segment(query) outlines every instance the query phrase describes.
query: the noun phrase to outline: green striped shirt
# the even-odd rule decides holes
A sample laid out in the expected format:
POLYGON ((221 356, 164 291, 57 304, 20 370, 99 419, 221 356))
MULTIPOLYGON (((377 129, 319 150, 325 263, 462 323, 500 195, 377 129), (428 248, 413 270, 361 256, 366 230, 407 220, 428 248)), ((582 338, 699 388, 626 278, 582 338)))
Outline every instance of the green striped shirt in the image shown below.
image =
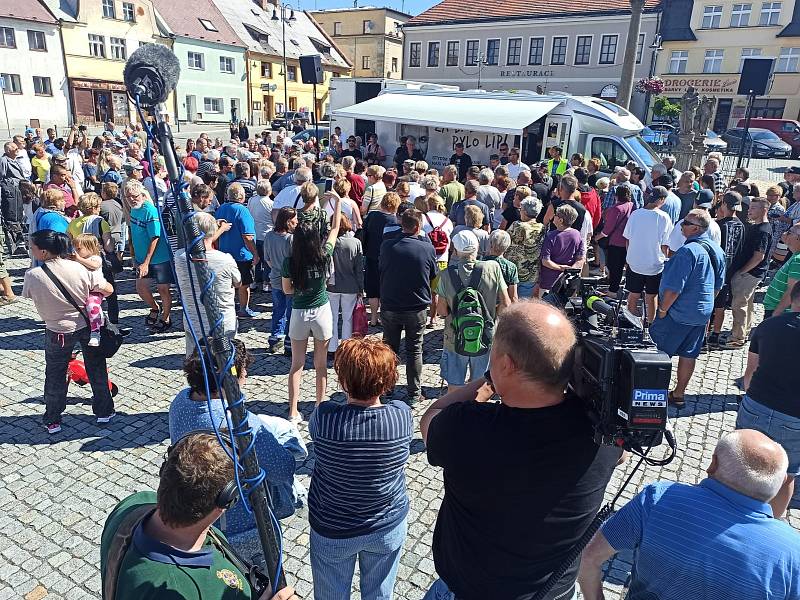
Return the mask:
POLYGON ((796 253, 778 270, 769 286, 764 299, 763 303, 765 310, 774 310, 777 306, 787 289, 789 280, 800 280, 800 253, 796 253))

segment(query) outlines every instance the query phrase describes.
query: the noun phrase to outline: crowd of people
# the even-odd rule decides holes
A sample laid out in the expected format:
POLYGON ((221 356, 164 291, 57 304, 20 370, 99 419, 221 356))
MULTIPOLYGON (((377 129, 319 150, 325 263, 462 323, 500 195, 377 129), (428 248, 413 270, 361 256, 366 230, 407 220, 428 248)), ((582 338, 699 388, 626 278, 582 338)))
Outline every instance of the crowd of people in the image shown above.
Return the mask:
MULTIPOLYGON (((722 438, 705 481, 698 486, 656 484, 643 490, 596 535, 581 566, 569 567, 547 598, 577 598, 577 580, 586 598, 601 598, 600 565, 617 551, 639 548, 632 590, 657 597, 737 597, 737 586, 712 565, 645 532, 654 514, 693 539, 702 539, 704 520, 676 518, 681 506, 703 504, 721 531, 738 530, 714 542, 747 586, 766 585, 777 598, 800 594, 800 544, 780 517, 789 505, 800 461, 800 420, 793 366, 800 343, 800 168, 791 167, 782 183, 761 191, 744 167, 727 179, 712 152, 703 166, 679 172, 671 156, 648 170, 632 163, 610 170, 599 159, 548 148, 550 159, 534 166, 520 163, 520 149, 504 145, 481 166, 457 144, 448 166, 430 166, 410 135, 388 154, 373 134, 344 136, 338 126, 324 147, 313 138, 297 144, 285 129, 251 137, 246 125, 232 126, 228 142, 201 135, 176 149, 213 282, 204 288, 187 248, 162 154, 150 146, 141 127, 108 127, 91 141, 84 128, 73 127, 66 137, 31 129, 5 143, 0 163, 4 250, 27 247, 31 262, 23 287, 45 324, 45 426, 50 434, 60 433, 66 404, 65 370, 76 345, 83 349, 98 424, 115 417, 100 339, 104 322, 121 325, 115 278, 130 264, 145 312, 137 332, 157 336, 173 327, 173 289, 182 298, 187 387, 174 398, 169 412, 170 449, 162 467, 158 492, 135 494, 116 507, 103 531, 102 574, 114 573, 118 598, 155 598, 165 588, 178 595, 195 588, 203 598, 251 597, 246 566, 263 563, 254 517, 236 499, 232 462, 212 431, 228 423, 204 345, 206 335, 227 336, 235 348, 234 372, 244 383, 251 358, 238 333, 242 321, 267 322, 252 306, 254 294, 272 307, 262 345, 272 354, 289 356, 287 418, 250 415, 248 422, 279 520, 307 504, 315 598, 349 599, 356 559, 364 599, 390 599, 409 522, 405 470, 414 431, 410 408, 425 400, 421 383, 425 330, 444 325, 439 370, 446 392, 428 407, 419 424, 430 464, 444 469, 445 493, 434 531, 433 552, 438 579, 426 599, 527 598, 555 571, 593 519, 615 467, 623 460, 620 449, 595 445, 587 415, 564 391, 573 367, 576 333, 562 312, 545 302, 566 271, 597 275, 604 281, 603 293, 641 317, 658 349, 679 360, 669 404, 680 410, 701 350, 750 347, 736 432, 722 438), (307 420, 316 460, 308 492, 295 477, 296 465, 309 455, 298 424, 307 420), (310 414, 301 413, 302 379, 311 337, 316 405, 310 414), (330 359, 346 402, 326 401, 330 359), (755 290, 767 282, 763 322, 755 328, 755 290), (222 314, 209 320, 199 301, 211 293, 222 314), (399 360, 405 363, 405 396, 395 400, 399 360), (756 541, 741 549, 735 541, 746 537, 756 541), (127 530, 130 549, 118 551, 127 530), (681 577, 680 594, 668 587, 681 577), (724 333, 726 311, 733 327, 724 333)), ((17 301, 9 277, 0 261, 0 302, 17 301)))

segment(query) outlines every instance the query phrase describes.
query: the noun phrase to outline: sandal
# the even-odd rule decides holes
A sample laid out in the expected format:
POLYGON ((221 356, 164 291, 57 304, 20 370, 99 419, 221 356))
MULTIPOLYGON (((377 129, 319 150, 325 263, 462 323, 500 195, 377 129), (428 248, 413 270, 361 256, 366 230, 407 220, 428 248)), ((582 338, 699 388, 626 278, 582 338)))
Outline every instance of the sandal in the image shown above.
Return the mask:
POLYGON ((145 325, 151 327, 155 326, 159 319, 159 315, 161 312, 161 305, 157 303, 157 309, 150 309, 149 314, 145 317, 144 322, 145 320, 145 325))
POLYGON ((168 322, 161 319, 158 319, 156 323, 152 327, 153 330, 158 333, 164 332, 170 329, 172 325, 171 318, 168 322))
POLYGON ((681 409, 685 407, 685 403, 684 396, 679 396, 675 395, 673 391, 668 392, 668 403, 676 407, 676 409, 681 409))

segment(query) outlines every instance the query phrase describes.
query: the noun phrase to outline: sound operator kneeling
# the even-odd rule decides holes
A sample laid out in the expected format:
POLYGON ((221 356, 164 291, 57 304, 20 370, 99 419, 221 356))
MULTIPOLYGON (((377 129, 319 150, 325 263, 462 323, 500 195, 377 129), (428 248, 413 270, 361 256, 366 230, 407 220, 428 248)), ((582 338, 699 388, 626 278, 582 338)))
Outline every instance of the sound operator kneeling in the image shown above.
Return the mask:
MULTIPOLYGON (((169 449, 161 470, 158 492, 138 492, 119 502, 106 521, 101 540, 101 574, 104 600, 268 600, 268 592, 257 597, 248 580, 247 567, 233 554, 223 535, 211 527, 238 498, 232 463, 214 433, 192 433, 180 439, 169 449)), ((291 588, 283 588, 271 600, 298 600, 291 588)))
MULTIPOLYGON (((564 395, 574 365, 575 331, 563 313, 541 301, 524 301, 507 308, 499 318, 491 351, 488 382, 501 399, 499 403, 483 402, 476 397, 488 379, 481 378, 439 399, 425 412, 420 424, 430 464, 444 468, 445 492, 433 537, 433 554, 439 579, 428 592, 426 600, 531 599, 563 561, 596 514, 621 451, 613 446, 598 446, 593 440, 593 428, 580 401, 564 395)), ((576 599, 577 561, 544 598, 551 600, 576 599)))

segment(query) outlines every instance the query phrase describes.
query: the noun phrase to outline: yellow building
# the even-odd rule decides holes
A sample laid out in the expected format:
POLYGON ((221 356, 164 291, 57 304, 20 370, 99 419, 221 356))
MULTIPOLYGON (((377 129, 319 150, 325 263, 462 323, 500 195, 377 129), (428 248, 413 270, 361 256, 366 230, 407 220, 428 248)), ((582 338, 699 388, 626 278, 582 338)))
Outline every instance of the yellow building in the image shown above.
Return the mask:
POLYGON ((327 113, 330 78, 349 75, 352 67, 343 54, 308 13, 281 6, 267 0, 214 0, 215 4, 231 27, 247 48, 246 55, 249 111, 241 116, 254 125, 265 125, 278 114, 287 111, 313 112, 320 117, 327 113), (303 83, 299 58, 311 55, 319 55, 325 81, 316 85, 316 100, 313 95, 313 85, 303 83), (283 69, 284 53, 286 57, 286 73, 283 69))
POLYGON ((61 2, 61 10, 68 12, 71 5, 75 8, 73 13, 62 19, 62 33, 68 81, 68 86, 74 121, 85 124, 100 124, 110 120, 122 123, 137 121, 135 111, 128 99, 123 81, 123 69, 128 56, 144 43, 159 43, 171 45, 171 40, 162 34, 158 22, 158 16, 150 0, 88 0, 73 3, 61 2))
POLYGON ((748 2, 744 0, 709 0, 704 3, 687 0, 664 0, 661 29, 663 48, 659 54, 655 71, 665 82, 664 95, 677 102, 691 84, 700 94, 717 97, 717 104, 711 128, 719 133, 736 126, 745 113, 747 97, 737 95, 743 59, 752 56, 776 58, 773 83, 768 95, 756 99, 753 108, 753 117, 800 119, 800 6, 795 7, 796 0, 748 2))
POLYGON ((400 78, 403 64, 403 43, 401 27, 410 19, 411 15, 387 8, 363 7, 365 8, 342 8, 312 11, 311 14, 344 53, 353 65, 353 77, 373 77, 400 78))

